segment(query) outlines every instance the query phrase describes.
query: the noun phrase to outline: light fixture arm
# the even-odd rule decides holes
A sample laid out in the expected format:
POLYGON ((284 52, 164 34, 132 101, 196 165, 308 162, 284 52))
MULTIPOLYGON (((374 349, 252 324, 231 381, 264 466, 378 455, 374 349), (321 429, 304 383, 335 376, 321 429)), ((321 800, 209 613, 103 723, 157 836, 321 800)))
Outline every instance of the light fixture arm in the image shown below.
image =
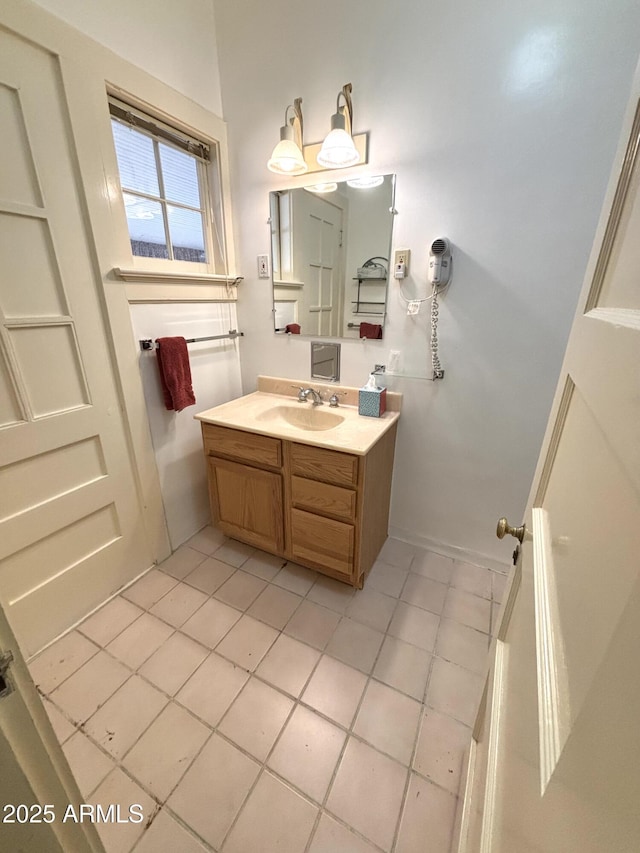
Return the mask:
POLYGON ((345 120, 345 126, 344 128, 349 135, 352 135, 353 117, 353 111, 351 94, 352 90, 352 83, 348 83, 343 86, 342 90, 338 93, 336 107, 336 113, 343 116, 345 120), (341 95, 344 99, 345 103, 343 107, 340 107, 340 99, 341 95))
MULTIPOLYGON (((285 111, 285 118, 284 127, 292 129, 293 142, 302 150, 303 146, 303 119, 301 107, 302 102, 302 98, 295 98, 293 105, 288 105, 285 111), (289 111, 293 110, 293 116, 289 119, 289 111)), ((288 132, 286 138, 290 138, 288 132)))

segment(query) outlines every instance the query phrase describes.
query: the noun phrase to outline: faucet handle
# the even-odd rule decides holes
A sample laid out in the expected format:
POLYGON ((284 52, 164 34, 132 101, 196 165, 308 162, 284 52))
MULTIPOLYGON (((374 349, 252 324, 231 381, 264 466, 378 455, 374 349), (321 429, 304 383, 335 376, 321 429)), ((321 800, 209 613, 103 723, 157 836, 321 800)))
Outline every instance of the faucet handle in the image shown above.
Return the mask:
POLYGON ((306 399, 304 394, 305 390, 303 386, 299 386, 293 383, 290 387, 298 389, 298 402, 302 402, 302 403, 306 402, 306 399))
POLYGON ((346 396, 346 392, 338 392, 334 391, 331 396, 329 400, 329 407, 338 407, 339 403, 339 396, 346 396))

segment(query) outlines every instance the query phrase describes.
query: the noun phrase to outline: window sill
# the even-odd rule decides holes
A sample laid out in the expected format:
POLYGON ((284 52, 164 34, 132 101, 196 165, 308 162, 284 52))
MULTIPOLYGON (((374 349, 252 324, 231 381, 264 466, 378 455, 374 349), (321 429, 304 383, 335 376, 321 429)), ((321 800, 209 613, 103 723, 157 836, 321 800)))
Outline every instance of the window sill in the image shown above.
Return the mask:
POLYGON ((158 282, 167 283, 186 283, 225 284, 236 285, 243 280, 243 276, 229 276, 210 274, 204 274, 161 272, 132 269, 124 269, 116 267, 113 271, 117 278, 127 282, 148 283, 158 282))
POLYGON ((230 276, 200 273, 169 272, 113 268, 113 273, 116 278, 127 283, 126 288, 127 299, 131 303, 190 302, 237 302, 237 286, 244 278, 240 276, 230 276))

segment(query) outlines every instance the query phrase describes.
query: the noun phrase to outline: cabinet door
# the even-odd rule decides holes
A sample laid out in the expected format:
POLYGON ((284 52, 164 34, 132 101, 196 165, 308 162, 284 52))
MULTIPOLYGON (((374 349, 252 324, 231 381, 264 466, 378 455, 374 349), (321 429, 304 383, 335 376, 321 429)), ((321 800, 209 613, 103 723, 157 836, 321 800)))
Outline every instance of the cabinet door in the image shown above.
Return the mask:
POLYGON ((292 554, 305 563, 339 572, 350 577, 353 571, 354 545, 354 526, 294 508, 291 512, 292 554))
POLYGON ((271 552, 282 552, 284 548, 282 479, 281 475, 215 457, 208 457, 211 506, 214 519, 225 534, 271 552))

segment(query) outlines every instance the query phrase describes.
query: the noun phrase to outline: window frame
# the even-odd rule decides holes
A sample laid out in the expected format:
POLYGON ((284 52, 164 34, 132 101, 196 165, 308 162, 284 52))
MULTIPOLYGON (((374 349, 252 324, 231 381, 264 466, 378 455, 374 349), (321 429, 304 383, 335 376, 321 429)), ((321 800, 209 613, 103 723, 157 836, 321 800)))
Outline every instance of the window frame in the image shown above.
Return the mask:
MULTIPOLYGON (((240 279, 232 273, 234 261, 230 231, 230 212, 228 198, 228 168, 223 133, 220 139, 194 129, 178 119, 164 114, 123 91, 107 86, 109 128, 116 170, 119 207, 123 229, 122 233, 127 235, 127 253, 131 268, 114 267, 114 272, 119 279, 132 282, 164 281, 184 285, 188 283, 237 283, 240 279), (164 196, 157 197, 135 190, 124 189, 121 181, 112 126, 111 102, 118 105, 143 121, 208 149, 209 157, 208 162, 195 156, 197 169, 205 250, 207 262, 188 261, 171 258, 155 258, 133 254, 124 201, 124 192, 157 202, 162 205, 165 234, 168 238, 167 249, 171 245, 167 222, 166 205, 195 209, 188 205, 172 201, 164 196)), ((154 152, 158 158, 158 143, 172 145, 169 136, 156 135, 133 122, 134 129, 154 140, 154 152)), ((159 181, 162 173, 156 158, 156 168, 159 181)))

